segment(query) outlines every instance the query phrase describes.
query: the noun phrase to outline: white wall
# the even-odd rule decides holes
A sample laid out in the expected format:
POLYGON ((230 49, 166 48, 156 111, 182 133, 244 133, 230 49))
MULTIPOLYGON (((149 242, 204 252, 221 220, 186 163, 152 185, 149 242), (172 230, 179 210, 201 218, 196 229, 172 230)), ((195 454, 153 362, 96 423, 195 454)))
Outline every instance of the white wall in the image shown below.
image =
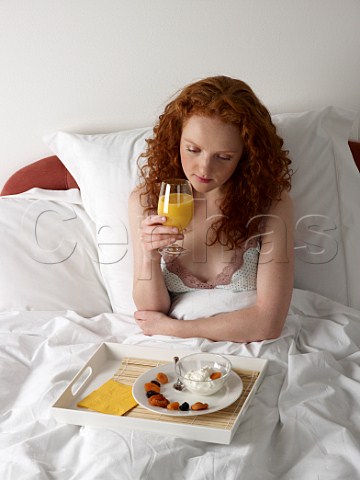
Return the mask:
POLYGON ((152 124, 169 97, 179 88, 195 79, 214 74, 225 74, 241 78, 250 84, 272 113, 318 108, 327 105, 335 105, 360 110, 360 0, 0 0, 0 185, 16 169, 51 153, 41 140, 42 135, 60 129, 85 133, 103 132, 152 124))

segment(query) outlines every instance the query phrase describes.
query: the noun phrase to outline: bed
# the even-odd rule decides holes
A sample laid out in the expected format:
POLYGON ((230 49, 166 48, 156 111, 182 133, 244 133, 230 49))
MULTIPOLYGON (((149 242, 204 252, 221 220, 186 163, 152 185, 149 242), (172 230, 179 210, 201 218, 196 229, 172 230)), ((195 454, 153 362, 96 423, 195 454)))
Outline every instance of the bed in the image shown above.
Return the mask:
MULTIPOLYGON (((359 477, 360 453, 360 419, 357 411, 360 394, 360 297, 358 291, 360 266, 358 209, 360 204, 360 143, 348 139, 357 131, 358 113, 333 107, 326 107, 320 110, 274 115, 273 119, 289 150, 294 170, 292 193, 295 206, 296 269, 293 297, 285 326, 279 339, 245 344, 159 336, 145 337, 133 320, 131 245, 127 233, 127 196, 138 180, 137 159, 151 133, 151 127, 103 134, 83 134, 59 132, 43 137, 52 154, 27 166, 14 174, 4 185, 0 199, 2 267, 0 273, 1 297, 1 399, 0 476, 4 479, 156 479, 160 478, 196 480, 215 479, 300 479, 353 480, 359 477), (53 414, 53 406, 76 375, 102 344, 119 344, 129 351, 140 348, 178 352, 204 351, 268 361, 266 373, 229 445, 161 432, 155 425, 150 429, 124 427, 77 425, 58 421, 53 414)), ((209 295, 204 291, 177 298, 171 313, 181 321, 246 305, 248 297, 209 295)))

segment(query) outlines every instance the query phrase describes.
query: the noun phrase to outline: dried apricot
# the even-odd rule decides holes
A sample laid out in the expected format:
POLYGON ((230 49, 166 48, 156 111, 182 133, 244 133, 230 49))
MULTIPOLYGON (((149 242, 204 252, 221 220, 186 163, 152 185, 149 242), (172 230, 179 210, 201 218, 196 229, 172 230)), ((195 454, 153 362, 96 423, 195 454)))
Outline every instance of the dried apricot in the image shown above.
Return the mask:
POLYGON ((157 385, 151 382, 147 382, 149 383, 145 383, 144 387, 146 392, 149 392, 147 391, 152 390, 159 393, 160 391, 160 387, 157 385))
POLYGON ((214 372, 210 375, 210 379, 213 380, 217 380, 215 379, 221 378, 222 374, 221 372, 217 371, 218 372, 214 372))
POLYGON ((172 402, 167 405, 167 409, 172 410, 178 410, 180 406, 179 402, 172 402))
POLYGON ((161 372, 159 372, 156 377, 158 381, 162 384, 164 384, 168 383, 168 378, 166 374, 161 372))
POLYGON ((193 411, 199 410, 203 410, 208 408, 208 404, 204 403, 206 404, 199 402, 197 402, 191 406, 191 410, 195 410, 193 411))
POLYGON ((159 407, 166 408, 169 403, 170 403, 168 399, 167 399, 161 394, 157 394, 159 395, 154 395, 149 398, 148 401, 148 402, 150 405, 159 407))

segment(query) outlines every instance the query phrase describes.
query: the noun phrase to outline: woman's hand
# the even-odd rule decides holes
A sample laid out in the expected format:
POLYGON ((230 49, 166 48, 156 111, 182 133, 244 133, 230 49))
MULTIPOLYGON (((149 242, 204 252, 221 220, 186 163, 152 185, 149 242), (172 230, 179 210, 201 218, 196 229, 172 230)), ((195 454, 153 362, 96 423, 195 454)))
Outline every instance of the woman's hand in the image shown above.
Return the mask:
POLYGON ((141 329, 144 335, 150 336, 158 334, 159 335, 169 335, 176 336, 176 328, 179 324, 179 320, 174 319, 161 312, 144 310, 140 310, 135 312, 134 317, 137 323, 141 329))
POLYGON ((159 257, 158 250, 174 243, 178 240, 182 240, 183 236, 176 227, 166 226, 162 224, 166 221, 166 217, 157 215, 151 215, 142 220, 140 230, 140 238, 143 250, 144 253, 151 258, 159 257))

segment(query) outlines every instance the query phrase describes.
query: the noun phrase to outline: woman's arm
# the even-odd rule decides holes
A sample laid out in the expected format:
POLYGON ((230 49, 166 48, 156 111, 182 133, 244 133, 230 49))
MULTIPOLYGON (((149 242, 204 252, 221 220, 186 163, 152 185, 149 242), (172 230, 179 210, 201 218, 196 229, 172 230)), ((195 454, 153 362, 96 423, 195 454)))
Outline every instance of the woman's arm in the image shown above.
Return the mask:
POLYGON ((266 219, 266 226, 259 258, 257 278, 257 301, 253 306, 232 312, 218 314, 213 316, 184 321, 173 319, 160 313, 141 311, 136 312, 135 317, 145 334, 150 335, 156 334, 171 335, 185 338, 192 337, 208 338, 217 341, 248 342, 276 338, 280 335, 286 319, 292 295, 294 271, 293 218, 292 202, 288 194, 284 193, 280 202, 274 205, 266 219))
POLYGON ((140 195, 141 189, 136 189, 131 194, 129 200, 129 218, 131 239, 133 244, 134 260, 133 297, 136 305, 138 309, 168 313, 171 304, 170 297, 163 278, 160 263, 161 257, 158 249, 168 245, 182 237, 177 230, 173 232, 171 227, 162 226, 164 219, 158 215, 144 216, 140 195))

